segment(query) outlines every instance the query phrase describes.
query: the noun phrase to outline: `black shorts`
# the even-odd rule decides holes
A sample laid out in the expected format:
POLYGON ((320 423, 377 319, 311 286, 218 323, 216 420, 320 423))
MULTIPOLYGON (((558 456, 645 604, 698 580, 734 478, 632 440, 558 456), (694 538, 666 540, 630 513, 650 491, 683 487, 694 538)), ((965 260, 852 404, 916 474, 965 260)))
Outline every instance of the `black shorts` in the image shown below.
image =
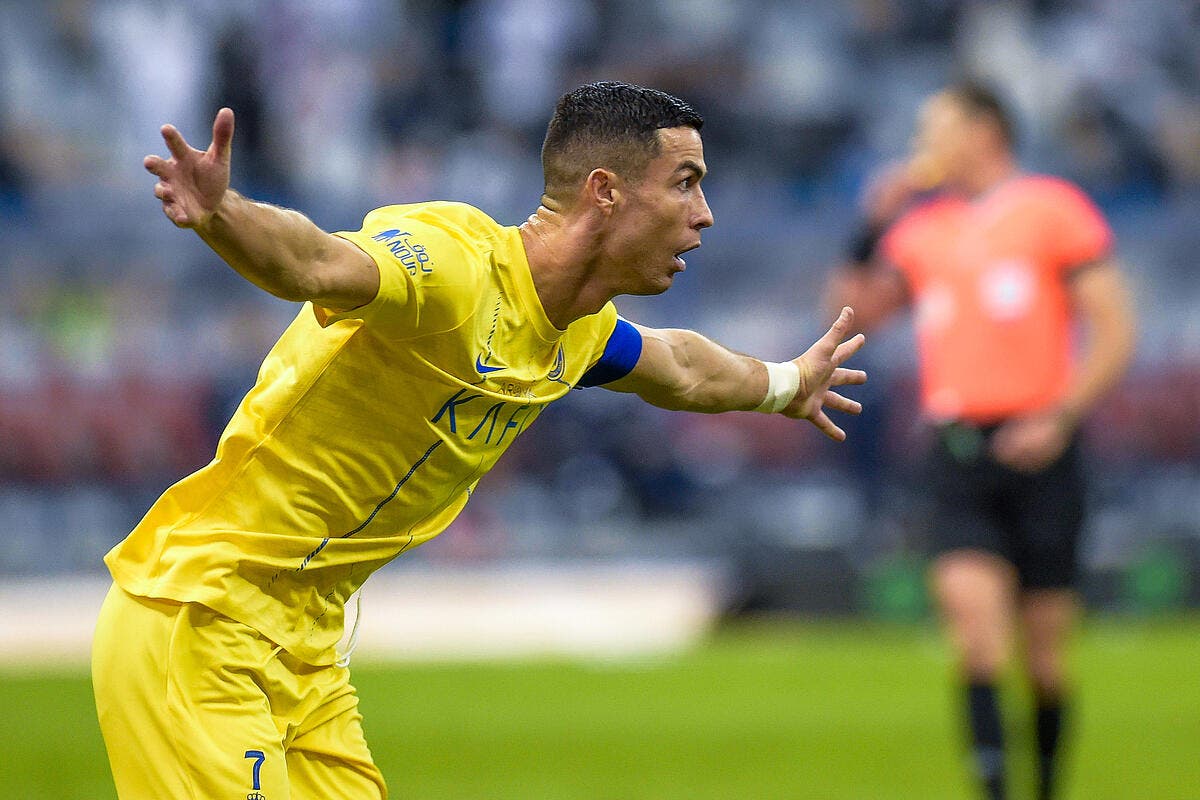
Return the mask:
POLYGON ((977 427, 962 422, 939 426, 928 464, 928 486, 933 503, 932 543, 935 554, 957 549, 980 549, 997 554, 1015 566, 1023 589, 1074 588, 1078 577, 1077 550, 1084 520, 1085 488, 1079 438, 1075 435, 1062 457, 1039 473, 1022 473, 995 462, 990 455, 990 438, 998 426, 977 427))

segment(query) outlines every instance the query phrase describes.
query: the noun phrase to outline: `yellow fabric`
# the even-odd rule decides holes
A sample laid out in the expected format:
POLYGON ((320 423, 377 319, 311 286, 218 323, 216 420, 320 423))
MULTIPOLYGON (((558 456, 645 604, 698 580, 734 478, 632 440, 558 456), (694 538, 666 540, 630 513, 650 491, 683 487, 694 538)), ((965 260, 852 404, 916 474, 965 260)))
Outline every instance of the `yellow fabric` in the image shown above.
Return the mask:
POLYGON ((206 800, 210 798, 261 798, 265 800, 348 797, 364 800, 383 800, 387 791, 363 736, 357 697, 344 667, 306 665, 256 632, 201 605, 135 597, 113 585, 102 609, 93 646, 93 680, 99 719, 120 800, 206 800))
POLYGON ((518 229, 501 226, 473 207, 451 202, 382 207, 368 214, 360 231, 339 233, 369 254, 380 267, 381 289, 371 304, 340 314, 306 304, 267 356, 256 382, 223 433, 213 462, 166 490, 128 537, 107 555, 106 562, 116 582, 131 594, 202 604, 256 629, 310 664, 330 664, 343 631, 343 604, 374 569, 441 532, 461 511, 478 480, 548 403, 564 395, 600 357, 618 319, 612 304, 559 332, 549 321, 535 291, 518 229))

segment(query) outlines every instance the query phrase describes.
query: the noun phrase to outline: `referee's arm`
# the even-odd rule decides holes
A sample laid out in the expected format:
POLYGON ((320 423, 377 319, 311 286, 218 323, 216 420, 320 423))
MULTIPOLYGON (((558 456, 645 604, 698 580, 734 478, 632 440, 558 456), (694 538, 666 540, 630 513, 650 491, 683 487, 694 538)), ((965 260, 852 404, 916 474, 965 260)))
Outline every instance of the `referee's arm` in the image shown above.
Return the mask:
POLYGON ((1082 325, 1083 341, 1074 379, 1059 409, 1073 425, 1086 415, 1123 377, 1133 357, 1136 338, 1136 325, 1131 291, 1128 282, 1118 264, 1110 258, 1077 268, 1069 275, 1067 287, 1073 312, 1082 325))
POLYGON ((1069 276, 1067 286, 1073 313, 1083 329, 1083 344, 1071 382, 1062 401, 1050 409, 1010 420, 992 437, 992 451, 998 461, 1016 469, 1033 473, 1046 468, 1063 453, 1078 426, 1104 395, 1118 383, 1128 367, 1134 353, 1135 325, 1130 292, 1123 274, 1114 261, 1105 259, 1075 269, 1069 276))

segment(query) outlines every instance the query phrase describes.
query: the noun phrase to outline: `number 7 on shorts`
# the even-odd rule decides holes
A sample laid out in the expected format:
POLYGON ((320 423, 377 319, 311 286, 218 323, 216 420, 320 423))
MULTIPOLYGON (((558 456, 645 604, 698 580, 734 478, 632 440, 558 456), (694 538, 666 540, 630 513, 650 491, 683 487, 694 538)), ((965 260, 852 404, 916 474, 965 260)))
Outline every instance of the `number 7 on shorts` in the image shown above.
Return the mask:
POLYGON ((252 758, 255 759, 252 769, 252 789, 257 791, 261 788, 260 781, 260 775, 261 767, 265 759, 265 752, 258 750, 249 750, 245 752, 244 758, 248 759, 252 758))

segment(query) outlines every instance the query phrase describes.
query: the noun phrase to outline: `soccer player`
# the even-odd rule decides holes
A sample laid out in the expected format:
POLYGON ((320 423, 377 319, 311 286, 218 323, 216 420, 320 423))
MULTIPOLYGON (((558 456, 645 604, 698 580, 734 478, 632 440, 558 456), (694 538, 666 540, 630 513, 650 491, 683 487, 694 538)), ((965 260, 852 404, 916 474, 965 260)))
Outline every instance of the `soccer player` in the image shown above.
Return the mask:
POLYGON ((345 602, 375 569, 441 532, 465 506, 481 477, 546 405, 576 387, 603 385, 666 408, 704 412, 754 410, 808 420, 836 441, 845 438, 825 409, 857 414, 861 407, 832 388, 866 381, 864 372, 840 366, 864 343, 861 334, 847 339, 854 312, 845 308, 829 331, 796 360, 775 364, 736 354, 691 331, 649 329, 620 319, 611 301, 617 295, 665 292, 713 219, 700 185, 706 171, 700 134, 702 119, 687 103, 655 90, 607 81, 580 87, 559 99, 542 148, 546 190, 536 211, 520 227, 503 227, 473 207, 444 201, 385 207, 368 213, 360 231, 329 234, 296 212, 248 200, 228 187, 234 113, 218 111, 207 151, 192 149, 172 125, 161 129, 171 157, 146 157, 164 213, 175 225, 191 229, 243 277, 273 295, 305 304, 264 360, 257 381, 230 420, 211 463, 167 489, 132 532, 105 557, 114 582, 100 615, 94 641, 93 676, 99 719, 121 798, 385 797, 386 789, 363 736, 355 692, 338 652, 345 602))
POLYGON ((963 83, 936 93, 922 108, 910 161, 885 175, 869 193, 868 216, 874 219, 846 268, 832 279, 833 297, 856 305, 856 323, 867 329, 906 303, 914 306, 923 411, 937 429, 928 485, 935 505, 934 541, 938 554, 931 566, 931 587, 944 618, 962 673, 975 771, 991 799, 1005 797, 1004 740, 996 683, 1020 633, 1024 660, 1035 696, 1041 798, 1051 797, 1068 686, 1063 647, 1077 614, 1076 549, 1085 510, 1078 429, 1081 421, 1123 374, 1133 352, 1134 326, 1127 284, 1112 256, 1112 234, 1101 214, 1079 189, 1064 179, 1022 172, 1014 156, 1012 119, 993 91, 976 83, 963 83), (1077 322, 1085 334, 1080 349, 1072 346, 1077 322))

